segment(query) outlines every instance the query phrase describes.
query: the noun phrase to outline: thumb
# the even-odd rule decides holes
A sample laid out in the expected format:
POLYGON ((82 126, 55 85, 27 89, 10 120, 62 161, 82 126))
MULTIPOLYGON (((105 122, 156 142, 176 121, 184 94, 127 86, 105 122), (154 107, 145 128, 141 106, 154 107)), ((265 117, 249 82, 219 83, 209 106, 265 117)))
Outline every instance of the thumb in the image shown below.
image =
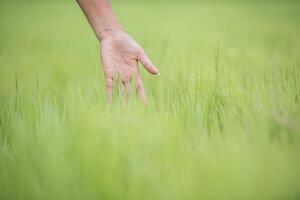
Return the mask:
POLYGON ((138 59, 142 64, 146 70, 152 74, 157 75, 161 74, 159 72, 159 71, 153 64, 150 60, 145 54, 145 53, 142 52, 138 57, 138 59))

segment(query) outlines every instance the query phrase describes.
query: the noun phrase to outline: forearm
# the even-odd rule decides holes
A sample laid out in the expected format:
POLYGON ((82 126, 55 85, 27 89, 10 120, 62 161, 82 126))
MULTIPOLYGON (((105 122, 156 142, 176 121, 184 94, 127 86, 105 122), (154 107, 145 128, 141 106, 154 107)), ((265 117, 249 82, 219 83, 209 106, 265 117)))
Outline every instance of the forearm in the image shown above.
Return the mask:
POLYGON ((122 29, 113 11, 110 3, 109 0, 77 0, 78 3, 84 13, 90 24, 100 42, 107 34, 108 34, 113 31, 117 31, 122 29))

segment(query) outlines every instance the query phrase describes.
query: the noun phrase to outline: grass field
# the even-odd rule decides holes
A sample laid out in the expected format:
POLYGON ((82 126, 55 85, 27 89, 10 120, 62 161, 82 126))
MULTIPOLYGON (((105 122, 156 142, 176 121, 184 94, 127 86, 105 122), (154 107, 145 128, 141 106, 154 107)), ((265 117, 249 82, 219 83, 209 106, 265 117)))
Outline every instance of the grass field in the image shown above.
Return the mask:
POLYGON ((248 199, 263 200, 272 199, 295 200, 300 198, 300 20, 300 2, 276 1, 256 2, 238 1, 223 2, 153 1, 149 2, 135 1, 114 1, 114 8, 125 30, 139 42, 160 70, 161 76, 152 76, 142 70, 145 88, 149 99, 149 106, 145 109, 134 95, 127 104, 122 98, 116 98, 112 106, 107 105, 105 99, 105 89, 99 55, 99 45, 83 15, 74 1, 56 2, 52 1, 0 1, 0 200, 69 199, 171 199, 235 199, 239 200, 248 199))

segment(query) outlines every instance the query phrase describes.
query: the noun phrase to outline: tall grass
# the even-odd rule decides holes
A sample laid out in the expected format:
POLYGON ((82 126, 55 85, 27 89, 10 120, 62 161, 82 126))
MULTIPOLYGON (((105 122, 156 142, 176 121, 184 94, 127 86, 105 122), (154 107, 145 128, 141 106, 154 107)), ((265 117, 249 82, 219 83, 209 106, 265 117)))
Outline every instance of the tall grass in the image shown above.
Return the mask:
POLYGON ((143 77, 149 99, 149 106, 145 109, 135 95, 127 102, 117 95, 112 106, 106 104, 103 78, 99 58, 97 41, 76 4, 71 2, 0 2, 0 199, 177 199, 300 199, 300 173, 300 135, 300 105, 299 101, 300 89, 300 37, 300 4, 296 2, 185 2, 115 2, 114 7, 125 29, 139 41, 161 71, 161 77, 154 77, 143 71, 143 77))

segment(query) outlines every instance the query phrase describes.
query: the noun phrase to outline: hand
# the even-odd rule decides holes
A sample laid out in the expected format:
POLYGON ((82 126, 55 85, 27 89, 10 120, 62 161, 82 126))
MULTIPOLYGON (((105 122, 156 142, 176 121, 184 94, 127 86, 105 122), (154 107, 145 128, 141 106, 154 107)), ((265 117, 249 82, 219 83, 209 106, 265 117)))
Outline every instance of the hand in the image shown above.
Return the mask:
POLYGON ((159 70, 156 68, 145 54, 143 50, 137 42, 124 32, 117 30, 110 30, 105 34, 101 38, 101 50, 102 64, 104 72, 106 82, 107 98, 110 103, 112 100, 114 84, 117 79, 121 82, 121 86, 122 94, 127 96, 131 90, 131 81, 134 77, 136 80, 136 90, 142 101, 145 106, 147 104, 147 100, 143 85, 138 66, 138 61, 142 63, 146 70, 152 74, 159 75, 159 70))

